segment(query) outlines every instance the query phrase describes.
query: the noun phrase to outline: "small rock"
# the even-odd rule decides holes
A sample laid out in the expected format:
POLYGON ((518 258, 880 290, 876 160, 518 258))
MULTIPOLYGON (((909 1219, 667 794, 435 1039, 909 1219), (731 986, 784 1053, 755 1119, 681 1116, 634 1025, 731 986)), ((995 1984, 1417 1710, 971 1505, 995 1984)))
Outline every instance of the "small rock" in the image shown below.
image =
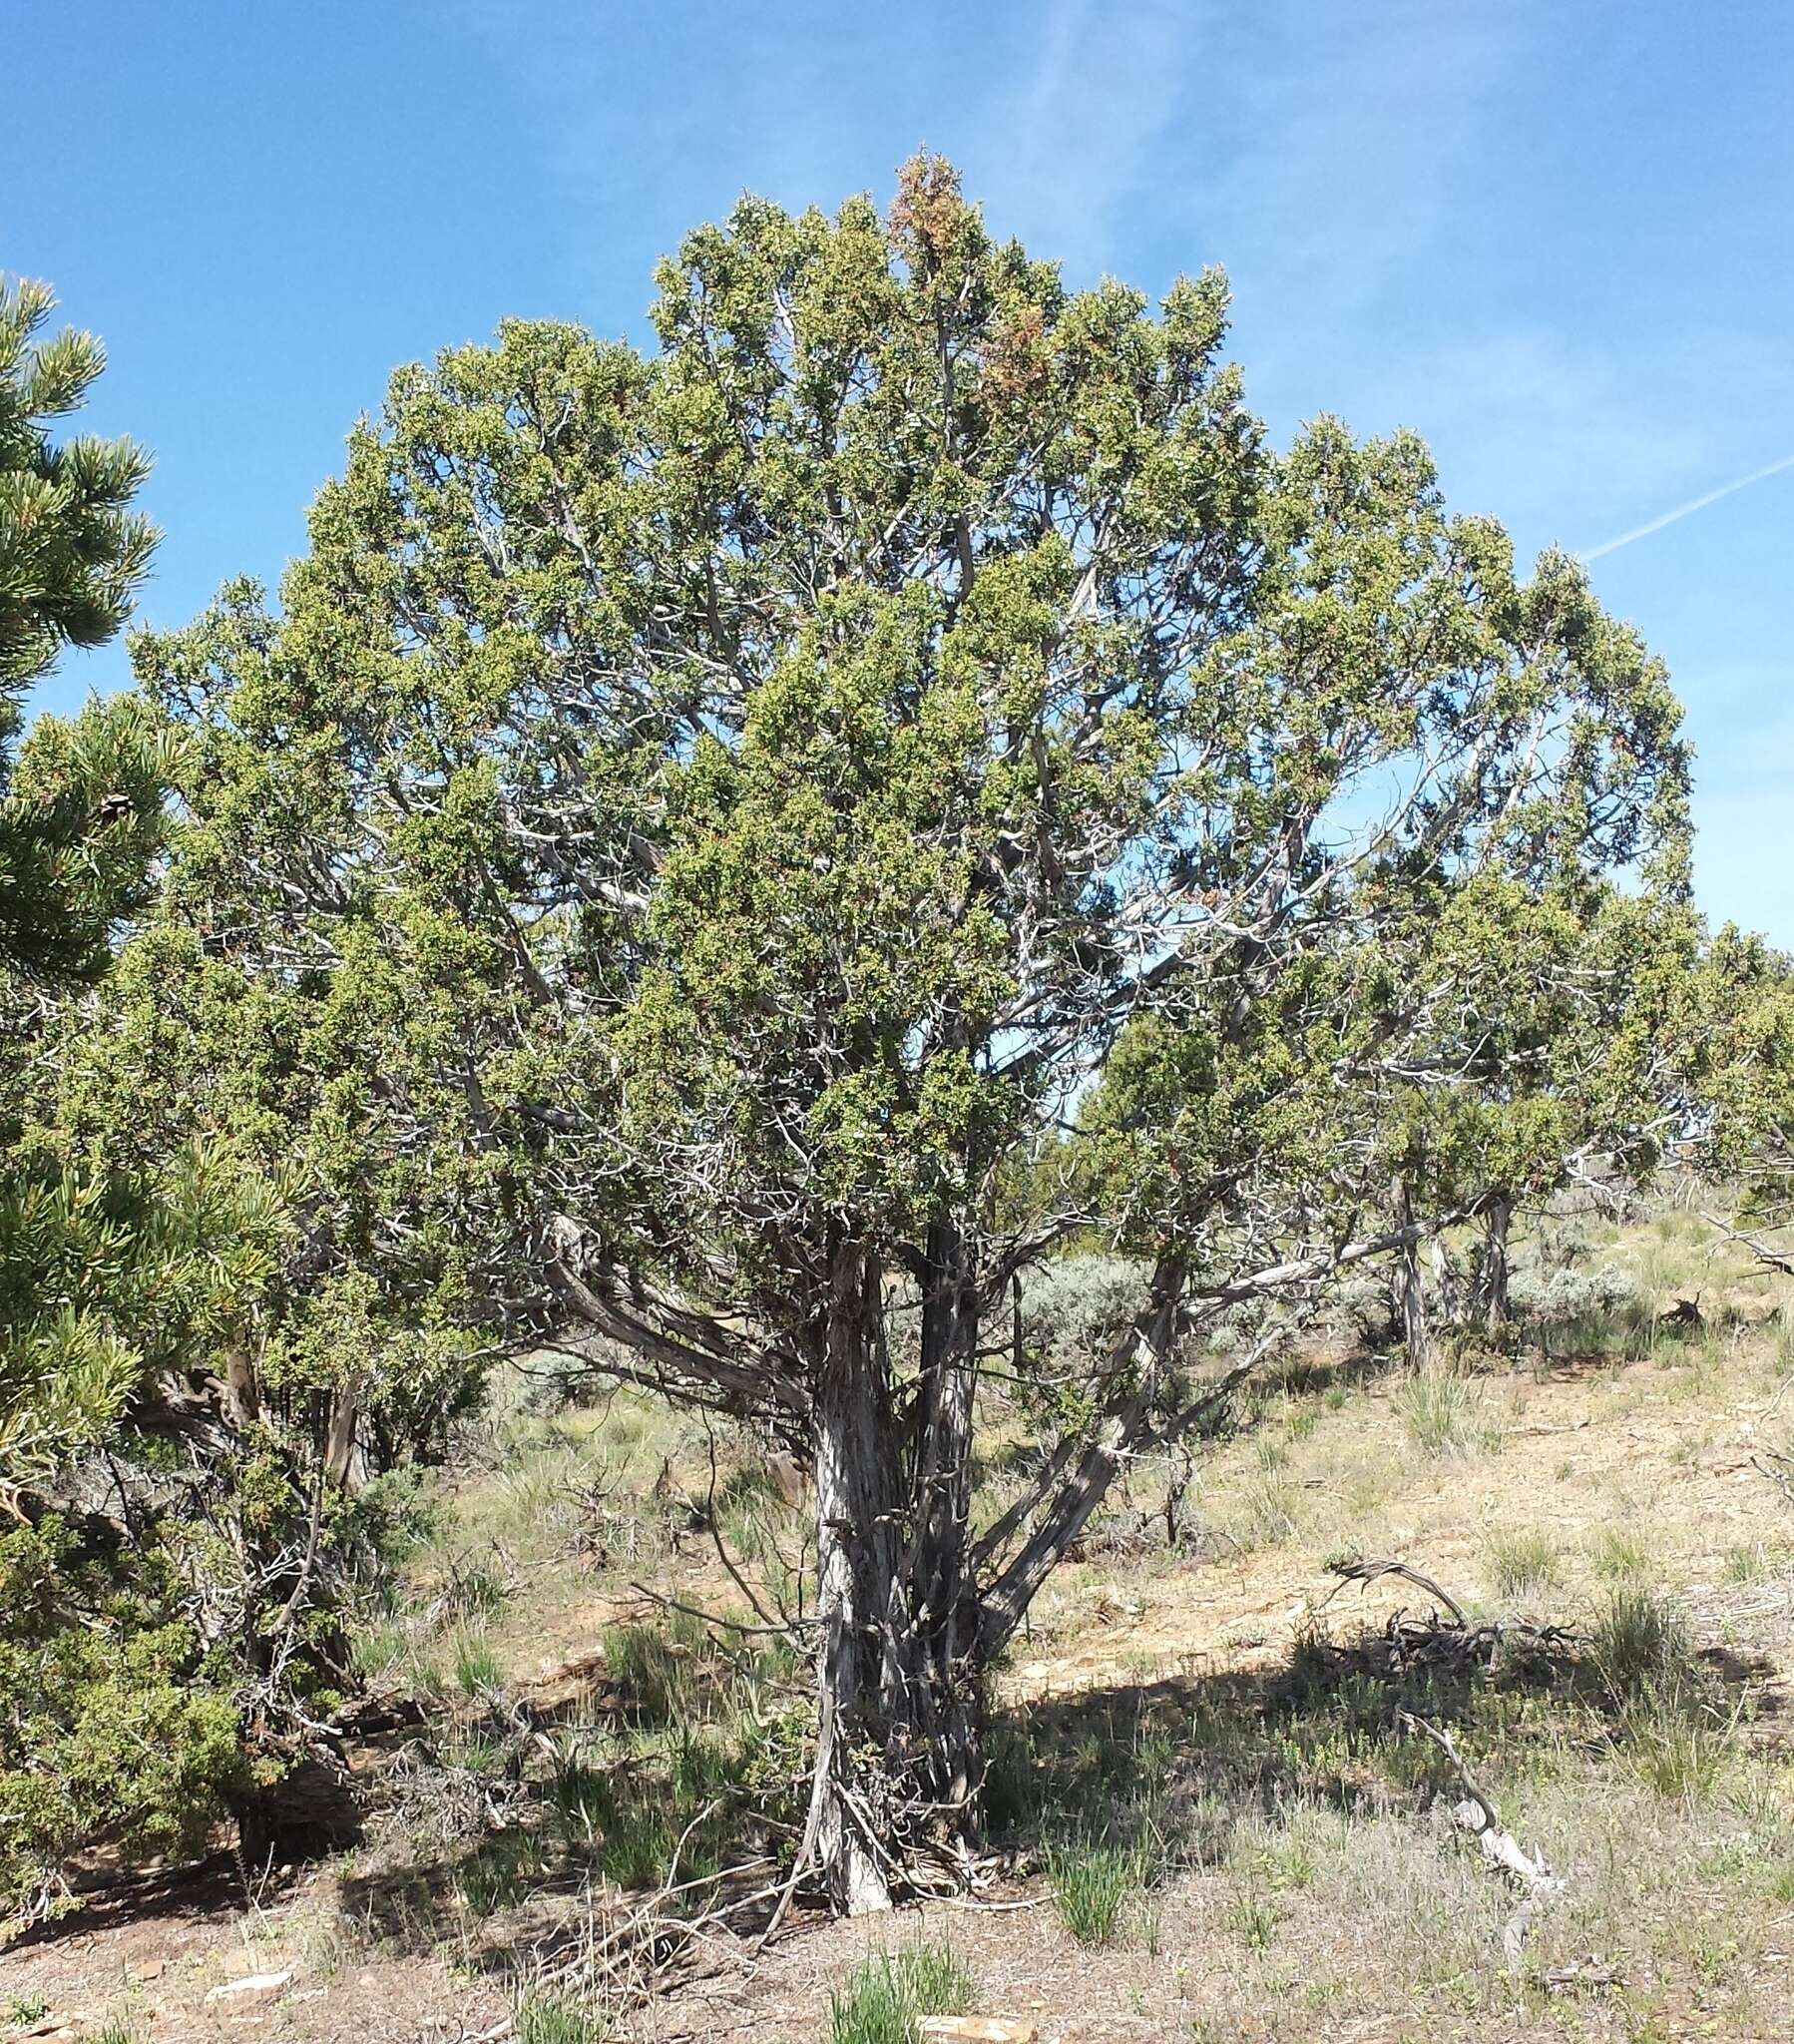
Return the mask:
POLYGON ((1033 2044, 1039 2033, 1033 2024, 1002 2018, 970 2016, 934 2016, 921 2019, 920 2036, 924 2044, 1033 2044))
POLYGON ((222 1983, 210 1990, 205 1997, 206 2004, 224 2002, 240 2003, 272 1998, 289 1984, 293 1976, 291 1969, 280 1972, 250 1975, 222 1983))
POLYGON ((127 1969, 127 1978, 134 1982, 149 1982, 160 1978, 164 1972, 166 1963, 162 1957, 155 1957, 138 1962, 127 1969))

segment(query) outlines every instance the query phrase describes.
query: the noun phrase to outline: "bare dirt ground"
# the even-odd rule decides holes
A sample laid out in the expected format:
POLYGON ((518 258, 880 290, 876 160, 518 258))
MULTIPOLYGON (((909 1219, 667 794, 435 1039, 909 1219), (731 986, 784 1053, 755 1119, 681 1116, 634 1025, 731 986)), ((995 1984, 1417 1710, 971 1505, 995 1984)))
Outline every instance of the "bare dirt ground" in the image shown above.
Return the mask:
MULTIPOLYGON (((1763 1472, 1765 1454, 1794 1437, 1794 1381, 1764 1319, 1767 1290, 1744 1285, 1738 1326, 1672 1354, 1486 1373, 1471 1380, 1471 1446, 1427 1452, 1390 1378, 1268 1407, 1258 1428, 1212 1452, 1191 1505, 1213 1534, 1202 1559, 1099 1542, 1053 1580, 1002 1683, 999 1701, 1017 1724, 1066 1743, 1150 1723, 1169 1748, 1167 1801, 1202 1845, 1166 1856, 1113 1945, 1082 1946, 1063 1925, 1037 1854, 1020 1853, 976 1908, 942 1903, 862 1923, 799 1922, 767 1951, 719 1933, 702 1944, 699 1976, 629 2016, 619 2033, 653 2044, 745 2037, 781 2044, 828 2037, 828 1999, 867 1954, 923 1936, 948 1940, 975 1980, 978 2009, 1035 2023, 1043 2044, 1183 2038, 1391 2040, 1776 2038, 1794 2037, 1794 1798, 1789 1686, 1794 1677, 1794 1504, 1763 1472), (1633 1760, 1582 1719, 1546 1722, 1515 1702, 1513 1744, 1484 1724, 1466 1738, 1507 1824, 1545 1852, 1566 1886, 1516 1970, 1504 1960, 1500 1931, 1514 1898, 1447 1816, 1452 1787, 1425 1752, 1403 1760, 1424 1796, 1363 1763, 1373 1794, 1329 1792, 1360 1767, 1351 1739, 1288 1792, 1228 1798, 1203 1774, 1203 1752, 1219 1739, 1243 1753, 1267 1722, 1265 1697, 1319 1628, 1337 1639, 1426 1600, 1400 1583, 1334 1595, 1325 1564, 1345 1547, 1405 1558, 1478 1607, 1579 1625, 1618 1580, 1646 1580, 1675 1602, 1723 1688, 1722 1723, 1692 1727, 1693 1762, 1633 1760)), ((533 1902, 484 1914, 425 1882, 401 1931, 367 1902, 376 1857, 363 1849, 251 1900, 226 1860, 196 1876, 115 1888, 89 1909, 0 1953, 0 2034, 168 2044, 226 2037, 407 2044, 508 2035, 517 1974, 531 1967, 533 1902), (287 1976, 265 1991, 216 1992, 255 1975, 287 1976)), ((626 1588, 543 1599, 510 1624, 514 1682, 550 1699, 579 1690, 601 1629, 629 1605, 626 1588)), ((665 1567, 662 1584, 704 1586, 703 1555, 689 1550, 665 1567)), ((1325 1699, 1300 1733, 1309 1760, 1325 1746, 1325 1699)))

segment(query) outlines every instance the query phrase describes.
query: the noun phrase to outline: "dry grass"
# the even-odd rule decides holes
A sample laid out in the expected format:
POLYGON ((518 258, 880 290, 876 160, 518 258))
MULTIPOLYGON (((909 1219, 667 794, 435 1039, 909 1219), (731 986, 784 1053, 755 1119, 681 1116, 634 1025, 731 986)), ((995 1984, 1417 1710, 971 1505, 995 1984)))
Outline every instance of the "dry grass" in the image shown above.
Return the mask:
MULTIPOLYGON (((1057 2044, 1123 2038, 1508 2037, 1654 2040, 1794 2035, 1785 1928, 1794 1903, 1794 1771, 1776 1734, 1794 1658, 1794 1513, 1751 1462, 1794 1435, 1794 1398, 1769 1409, 1794 1364, 1794 1323, 1773 1289, 1675 1214, 1587 1243, 1580 1265, 1623 1270, 1640 1304, 1558 1326, 1549 1343, 1403 1380, 1330 1353, 1267 1383, 1237 1433, 1202 1447, 1176 1551, 1155 1520, 1165 1469, 1136 1470, 1086 1553, 1052 1580, 998 1684, 986 1810, 1018 1872, 1001 1915, 929 1909, 915 1927, 817 1926, 637 2028, 668 2040, 735 2029, 781 2044, 830 2034, 830 1994, 872 2008, 887 1950, 946 1943, 980 2009, 1031 2016, 1057 2044), (1326 1646, 1426 1600, 1394 1582, 1326 1601, 1329 1555, 1395 1553, 1491 1611, 1570 1625, 1586 1645, 1563 1665, 1509 1658, 1468 1681, 1347 1675, 1326 1646), (1511 1968, 1500 1939, 1515 1898, 1450 1818, 1458 1788, 1436 1750, 1399 1729, 1398 1706, 1448 1725, 1505 1822, 1567 1882, 1511 1968), (1551 1977, 1593 1953, 1620 1984, 1553 1989, 1551 1977), (1661 1315, 1698 1292, 1705 1326, 1677 1334, 1661 1315)), ((290 1962, 328 1995, 278 2011, 294 2044, 391 2028, 392 2013, 488 2028, 507 2012, 543 2044, 595 2036, 588 2005, 497 1970, 496 1953, 543 1948, 607 1895, 661 1878, 689 1820, 719 1798, 726 1812, 686 1842, 696 1866, 740 1850, 765 1781, 801 1735, 801 1673, 646 1603, 633 1582, 714 1609, 739 1605, 689 1507, 710 1481, 703 1434, 623 1393, 599 1409, 550 1411, 518 1398, 490 1424, 384 1609, 370 1608, 357 1653, 379 1683, 431 1696, 440 1757, 477 1795, 511 1766, 494 1703, 521 1693, 557 1717, 556 1762, 531 1759, 517 1820, 447 1849, 400 1835, 337 1867, 302 1913, 272 1908, 256 1927, 255 1970, 290 1962)), ((719 1524, 758 1585, 784 1587, 806 1536, 747 1440, 722 1438, 719 1524)), ((6 1992, 97 2008, 130 1959, 167 1946, 156 1924, 7 1956, 6 1992)), ((1013 1419, 994 1405, 984 1437, 986 1513, 1021 1480, 1013 1419)), ((226 1963, 216 1954, 157 1996, 192 2008, 226 1963)))

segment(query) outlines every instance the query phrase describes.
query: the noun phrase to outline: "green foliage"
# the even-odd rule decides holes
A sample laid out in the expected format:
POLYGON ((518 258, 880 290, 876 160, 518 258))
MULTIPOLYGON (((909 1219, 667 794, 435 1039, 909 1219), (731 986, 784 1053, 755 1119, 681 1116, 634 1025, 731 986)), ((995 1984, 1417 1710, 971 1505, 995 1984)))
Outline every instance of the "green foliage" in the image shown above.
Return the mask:
MULTIPOLYGON (((229 1419, 202 1530, 173 1563, 214 1584, 238 1530, 269 1569, 306 1486, 338 1581, 359 1540, 336 1478, 442 1452, 495 1350, 571 1319, 614 1343, 598 1360, 816 1453, 822 1602, 863 1605, 821 1662, 850 1766, 913 1774, 917 1805, 955 1800, 977 1760, 938 1736, 1118 1472, 1221 1412, 1200 1381, 1218 1354, 1268 1351, 1334 1271, 1380 1247, 1352 1237, 1399 1176, 1423 1214, 1545 1192, 1588 1145, 1643 1172, 1686 959, 1686 757, 1664 673, 1559 553, 1525 576, 1492 521, 1447 515, 1428 453, 1410 434, 1362 443, 1328 418, 1273 450, 1225 354, 1227 287, 1216 271, 1176 282, 1157 305, 1116 281, 1085 292, 988 231, 946 164, 919 158, 884 218, 863 198, 829 218, 748 199, 660 268, 653 352, 537 321, 400 371, 318 501, 276 603, 238 583, 187 631, 136 642, 142 693, 117 726, 47 729, 16 776, 56 887, 94 873, 66 953, 88 963, 132 913, 115 968, 15 1093, 20 1161, 67 1211, 20 1207, 21 1271, 100 1254, 92 1310, 20 1343, 10 1412, 76 1416, 78 1449, 148 1433, 152 1371, 229 1419), (1044 1455, 972 1552, 971 1387, 1001 1351, 1044 1455), (106 1236, 119 1200, 157 1203, 185 1169, 232 1190, 190 1234, 106 1236), (179 791, 152 914, 139 912, 157 773, 179 791), (141 753, 126 811, 86 807, 104 743, 141 753), (1104 1258, 1035 1268, 1074 1241, 1104 1258)), ((622 1710, 656 1732, 751 1682, 674 1624, 606 1641, 622 1710)), ((1484 1438, 1459 1389, 1416 1379, 1410 1425, 1430 1453, 1484 1438)), ((50 347, 16 373, 21 417, 78 388, 91 359, 50 347)), ((316 1683, 333 1663, 331 1599, 308 1584, 292 1609, 316 1683)), ((661 1849, 643 1811, 615 1807, 603 1849, 645 1869, 661 1849)), ((680 1798, 720 1784, 716 1750, 687 1737, 669 1759, 680 1798)), ((259 1697, 287 1665, 252 1618, 238 1693, 259 1697)), ((762 1731, 722 1741, 742 1771, 784 1742, 762 1731)), ((116 527, 109 589, 127 589, 135 528, 116 527)), ((770 1552, 752 1500, 734 1496, 728 1524, 770 1552)), ((471 1692, 490 1671, 465 1639, 457 1679, 471 1692)), ((70 600, 51 636, 96 625, 70 600)), ((1287 1527, 1274 1469, 1259 1504, 1287 1527)))
POLYGON ((159 1144, 128 1101, 100 1142, 59 1116, 57 1092, 99 1040, 90 985, 105 977, 121 927, 152 901, 179 740, 144 700, 93 705, 73 720, 41 719, 15 755, 16 699, 66 645, 96 645, 119 629, 146 569, 154 534, 130 506, 148 466, 130 443, 51 438, 51 422, 78 408, 104 359, 89 335, 37 337, 54 301, 41 284, 0 290, 0 1495, 10 1527, 0 1538, 0 1922, 38 1919, 64 1902, 67 1857, 106 1836, 130 1852, 185 1848, 279 1768, 242 1742, 243 1711, 277 1659, 292 1670, 272 1687, 322 1696, 313 1613, 289 1610, 293 1561, 259 1575, 258 1562, 292 1539, 291 1493, 277 1444, 247 1436, 207 1458, 184 1454, 182 1393, 246 1336, 278 1263, 284 1218, 274 1187, 205 1129, 186 1125, 159 1144))
POLYGON ((37 335, 55 306, 54 294, 41 282, 0 280, 0 695, 10 699, 50 667, 61 645, 95 646, 112 637, 126 620, 156 538, 147 522, 128 508, 148 474, 148 458, 129 441, 105 441, 85 436, 54 445, 50 422, 78 410, 104 366, 104 352, 93 336, 70 329, 44 341, 37 335))
POLYGON ((893 1953, 881 1953, 857 1965, 841 1988, 829 1990, 829 2044, 913 2044, 921 2017, 962 2013, 970 2007, 976 1991, 972 1978, 949 1944, 920 1940, 893 1953))
POLYGON ((55 1515, 0 1535, 0 1923, 27 1921, 55 1911, 69 1898, 60 1869, 70 1854, 108 1832, 132 1852, 192 1847, 248 1779, 229 1667, 212 1660, 182 1608, 182 1583, 166 1549, 131 1550, 114 1534, 108 1551, 55 1515))
POLYGON ((195 1147, 177 1152, 161 1170, 132 1174, 40 1166, 17 1152, 15 1171, 0 1184, 0 1313, 9 1331, 0 1346, 0 1454, 11 1486, 39 1483, 112 1436, 131 1396, 159 1371, 183 1368, 195 1354, 217 1349, 237 1335, 275 1268, 282 1216, 267 1187, 225 1153, 195 1147))

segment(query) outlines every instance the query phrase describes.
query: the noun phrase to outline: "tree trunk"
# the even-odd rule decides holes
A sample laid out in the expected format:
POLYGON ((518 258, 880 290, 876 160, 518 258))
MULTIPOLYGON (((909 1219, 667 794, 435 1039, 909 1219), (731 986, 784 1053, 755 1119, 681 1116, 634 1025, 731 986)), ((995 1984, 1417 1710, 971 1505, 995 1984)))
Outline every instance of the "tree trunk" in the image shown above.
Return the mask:
MULTIPOLYGON (((1007 1644, 1048 1575, 1099 1508, 1164 1394, 1163 1378, 1172 1358, 1185 1274, 1181 1261, 1167 1256, 1156 1266, 1148 1305, 1126 1337, 1139 1369, 1140 1387, 1081 1452, 1066 1453, 1058 1469, 1047 1472, 1058 1483, 1022 1545, 983 1589, 979 1607, 979 1656, 987 1666, 1007 1644)), ((1020 1505, 998 1522, 979 1543, 978 1559, 989 1562, 1019 1527, 1020 1505)))
POLYGON ((1511 1316, 1509 1293, 1509 1233, 1512 1215, 1512 1202, 1504 1197, 1490 1203, 1484 1214, 1485 1240, 1481 1280, 1486 1327, 1492 1332, 1507 1324, 1511 1316))
MULTIPOLYGON (((1395 1272, 1395 1304, 1409 1368, 1417 1371, 1425 1366, 1430 1352, 1419 1241, 1411 1238, 1398 1249, 1395 1272)), ((1414 1227, 1411 1193, 1406 1180, 1398 1174, 1392 1187, 1392 1211, 1396 1229, 1408 1230, 1414 1227)))
POLYGON ((260 1402, 253 1356, 245 1343, 233 1342, 225 1352, 222 1407, 226 1424, 238 1434, 259 1419, 260 1402))
POLYGON ((1457 1282, 1450 1256, 1442 1237, 1435 1234, 1429 1245, 1429 1260, 1439 1317, 1447 1326, 1456 1324, 1459 1317, 1459 1302, 1457 1282))
POLYGON ((815 1486, 819 1579, 817 1664, 819 1731, 809 1829, 815 1858, 834 1906, 853 1915, 887 1907, 919 1852, 948 1846, 969 1808, 976 1757, 969 1658, 977 1643, 965 1594, 973 1369, 964 1329, 978 1317, 955 1237, 931 1231, 929 1290, 924 1309, 924 1359, 908 1441, 904 1441, 883 1340, 881 1277, 875 1260, 851 1244, 836 1254, 817 1378, 815 1486))
POLYGON ((358 1451, 358 1431, 362 1401, 362 1381, 357 1377, 350 1377, 341 1384, 332 1396, 327 1425, 324 1458, 326 1472, 333 1481, 352 1491, 360 1488, 365 1466, 364 1457, 358 1451))
POLYGON ((251 1885, 273 1868, 302 1864, 359 1842, 362 1834, 361 1810, 346 1771, 309 1755, 284 1768, 271 1783, 235 1792, 227 1799, 238 1828, 238 1855, 241 1869, 251 1885))

